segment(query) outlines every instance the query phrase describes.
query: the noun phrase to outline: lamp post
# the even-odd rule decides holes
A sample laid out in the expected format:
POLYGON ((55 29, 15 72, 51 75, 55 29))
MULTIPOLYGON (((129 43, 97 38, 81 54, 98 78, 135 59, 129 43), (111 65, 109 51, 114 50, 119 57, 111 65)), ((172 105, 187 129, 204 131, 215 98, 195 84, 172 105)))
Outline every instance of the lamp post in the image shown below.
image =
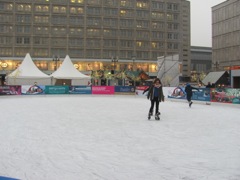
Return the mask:
MULTIPOLYGON (((132 56, 132 70, 134 73, 134 65, 136 58, 136 56, 132 56)), ((133 73, 133 86, 135 86, 135 78, 136 78, 133 73)))
POLYGON ((134 72, 134 65, 136 58, 136 56, 132 56, 132 69, 134 72))
POLYGON ((115 74, 115 67, 116 69, 115 64, 116 63, 118 62, 118 57, 113 57, 112 55, 111 62, 113 62, 113 71, 112 69, 111 74, 115 74))
POLYGON ((56 70, 57 69, 58 61, 60 61, 60 57, 55 55, 54 55, 52 60, 55 64, 54 65, 54 70, 56 70))
POLYGON ((214 66, 216 71, 218 71, 220 63, 218 62, 220 61, 217 61, 213 63, 214 66))

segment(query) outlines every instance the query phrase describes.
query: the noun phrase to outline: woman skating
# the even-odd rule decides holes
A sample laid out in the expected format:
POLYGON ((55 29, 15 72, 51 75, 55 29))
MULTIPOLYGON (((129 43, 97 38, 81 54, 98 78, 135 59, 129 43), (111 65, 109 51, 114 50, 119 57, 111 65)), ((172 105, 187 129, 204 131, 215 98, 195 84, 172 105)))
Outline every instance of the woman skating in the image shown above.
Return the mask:
POLYGON ((156 104, 155 114, 155 118, 156 120, 160 120, 159 114, 160 116, 159 107, 159 102, 163 101, 164 103, 164 98, 162 86, 161 82, 159 78, 156 78, 151 86, 150 86, 147 98, 150 99, 151 103, 151 105, 148 116, 148 119, 150 119, 150 118, 153 114, 154 104, 156 104))

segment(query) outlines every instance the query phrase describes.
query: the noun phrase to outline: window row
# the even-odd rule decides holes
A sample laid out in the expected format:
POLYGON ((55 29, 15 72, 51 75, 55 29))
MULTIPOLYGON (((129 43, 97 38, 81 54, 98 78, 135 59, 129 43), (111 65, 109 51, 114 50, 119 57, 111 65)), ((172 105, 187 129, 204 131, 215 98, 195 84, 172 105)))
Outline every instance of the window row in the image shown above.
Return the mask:
MULTIPOLYGON (((149 48, 154 49, 160 49, 164 48, 164 43, 162 42, 157 42, 139 41, 133 42, 135 41, 127 40, 120 40, 118 45, 118 40, 112 40, 114 39, 108 40, 103 40, 103 43, 101 43, 101 40, 97 39, 87 39, 86 42, 86 47, 95 47, 99 48, 106 47, 117 47, 119 46, 123 48, 132 48, 135 46, 136 48, 140 48, 149 49, 149 48)), ((50 39, 46 37, 34 37, 33 40, 33 44, 36 45, 49 45, 50 42, 51 44, 52 45, 61 45, 66 44, 66 39, 62 38, 54 38, 50 39)), ((84 40, 80 38, 69 38, 68 43, 69 46, 73 46, 84 47, 84 40)), ((30 37, 16 37, 16 44, 23 44, 27 45, 31 43, 30 37)), ((1 44, 12 45, 13 41, 13 37, 0 37, 0 42, 1 44)), ((178 49, 178 43, 172 43, 168 42, 167 45, 167 49, 178 49)))
MULTIPOLYGON (((166 10, 177 11, 179 10, 179 4, 175 3, 166 3, 166 4, 162 2, 153 1, 152 4, 144 0, 139 1, 135 2, 130 0, 119 0, 121 1, 116 0, 112 0, 112 2, 109 0, 104 0, 103 5, 106 6, 118 7, 119 6, 121 7, 132 8, 136 7, 138 9, 148 9, 152 6, 152 9, 160 10, 164 10, 166 6, 166 10)), ((31 12, 32 10, 32 5, 30 4, 16 4, 16 10, 18 11, 31 12)), ((34 10, 38 12, 49 12, 49 10, 50 6, 46 4, 47 5, 34 5, 34 10)), ((67 11, 67 7, 65 6, 60 6, 54 5, 52 9, 53 13, 66 13, 67 11)), ((0 10, 8 10, 12 11, 14 8, 12 3, 1 2, 0 5, 0 10)), ((86 5, 97 5, 101 6, 102 4, 100 0, 89 0, 85 2, 88 4, 86 5)), ((76 3, 80 4, 84 4, 84 0, 70 0, 71 3, 76 4, 76 3)), ((76 9, 74 11, 74 7, 71 7, 70 10, 71 13, 77 12, 76 9)), ((37 3, 43 2, 46 3, 46 0, 38 0, 37 3)), ((81 8, 80 10, 80 14, 82 12, 81 8)), ((57 1, 55 2, 59 3, 61 2, 57 1)), ((63 4, 67 4, 67 1, 66 3, 63 4)))

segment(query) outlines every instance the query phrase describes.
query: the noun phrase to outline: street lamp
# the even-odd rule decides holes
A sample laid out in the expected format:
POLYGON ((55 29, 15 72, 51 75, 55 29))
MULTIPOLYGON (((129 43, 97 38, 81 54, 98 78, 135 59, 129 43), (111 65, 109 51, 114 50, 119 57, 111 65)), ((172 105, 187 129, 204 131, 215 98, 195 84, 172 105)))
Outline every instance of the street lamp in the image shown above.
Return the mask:
POLYGON ((54 70, 56 70, 57 69, 58 61, 60 61, 60 57, 55 55, 54 55, 52 60, 55 64, 54 65, 54 70))
POLYGON ((115 72, 115 67, 116 69, 115 64, 116 63, 118 62, 118 57, 113 57, 112 55, 111 62, 113 62, 113 70, 111 70, 111 74, 114 74, 115 72))
POLYGON ((132 71, 134 71, 134 65, 136 58, 136 56, 132 56, 132 71))
POLYGON ((214 66, 216 71, 218 71, 220 63, 218 62, 220 61, 217 61, 213 63, 214 66))

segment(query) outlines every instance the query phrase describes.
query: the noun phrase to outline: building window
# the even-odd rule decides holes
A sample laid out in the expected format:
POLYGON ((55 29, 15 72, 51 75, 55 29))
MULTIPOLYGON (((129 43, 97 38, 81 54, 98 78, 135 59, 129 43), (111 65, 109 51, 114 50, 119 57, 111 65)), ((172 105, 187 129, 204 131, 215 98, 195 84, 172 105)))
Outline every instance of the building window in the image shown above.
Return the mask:
POLYGON ((89 4, 96 5, 100 5, 101 4, 101 0, 87 0, 88 5, 89 4))
POLYGON ((83 30, 80 28, 70 28, 69 30, 71 35, 76 35, 81 36, 79 35, 83 36, 83 30))
POLYGON ((137 2, 136 5, 137 8, 148 8, 149 6, 149 4, 145 1, 141 1, 143 2, 137 2))
POLYGON ((84 9, 80 7, 71 7, 70 9, 70 13, 73 14, 83 14, 84 13, 84 9))
POLYGON ((164 3, 162 2, 152 2, 152 7, 153 9, 164 10, 164 3))
POLYGON ((53 6, 53 12, 56 13, 66 13, 66 7, 60 6, 53 6))
POLYGON ((28 37, 17 37, 16 40, 16 44, 30 44, 30 38, 28 37))
POLYGON ((98 29, 87 29, 87 35, 90 36, 100 36, 100 30, 98 29))
POLYGON ((153 19, 162 19, 160 20, 164 19, 164 13, 156 12, 152 12, 152 15, 151 15, 153 19))
POLYGON ((117 40, 104 40, 103 44, 105 48, 106 47, 117 47, 117 40))
POLYGON ((70 0, 71 3, 75 3, 82 4, 84 3, 84 0, 70 0))

